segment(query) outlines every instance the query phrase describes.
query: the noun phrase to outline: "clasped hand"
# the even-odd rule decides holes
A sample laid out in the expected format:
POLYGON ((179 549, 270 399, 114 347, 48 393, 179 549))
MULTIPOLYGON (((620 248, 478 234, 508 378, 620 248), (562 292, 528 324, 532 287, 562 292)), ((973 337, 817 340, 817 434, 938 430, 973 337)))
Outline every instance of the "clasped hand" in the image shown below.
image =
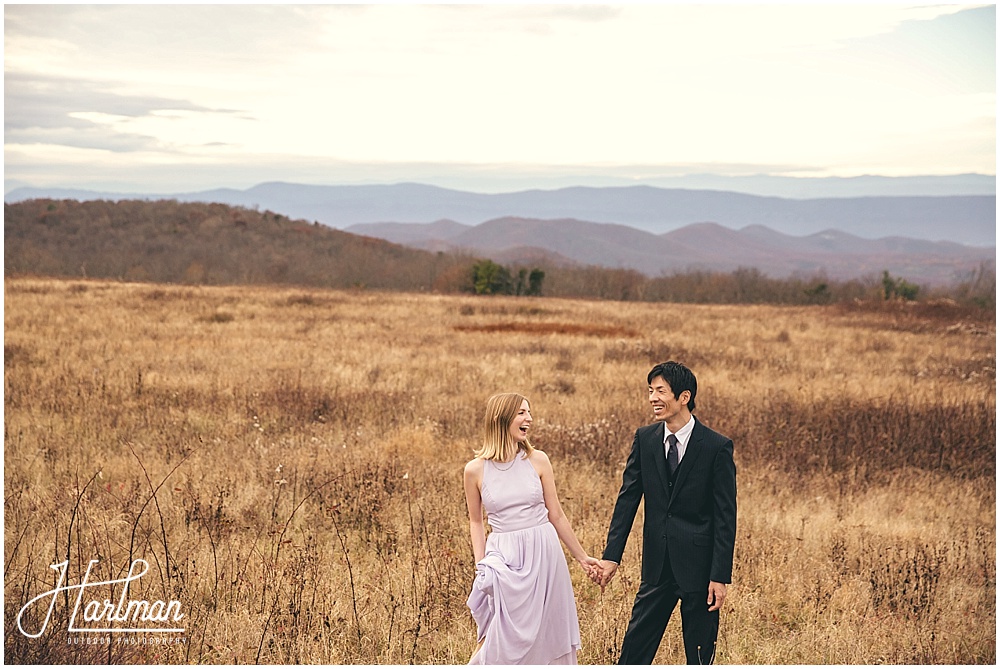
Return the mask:
POLYGON ((595 574, 599 573, 601 560, 588 555, 583 558, 578 560, 587 575, 591 580, 595 580, 595 574))
POLYGON ((600 586, 603 593, 605 587, 612 579, 618 567, 617 563, 607 560, 599 560, 590 556, 580 562, 588 576, 595 584, 600 586))

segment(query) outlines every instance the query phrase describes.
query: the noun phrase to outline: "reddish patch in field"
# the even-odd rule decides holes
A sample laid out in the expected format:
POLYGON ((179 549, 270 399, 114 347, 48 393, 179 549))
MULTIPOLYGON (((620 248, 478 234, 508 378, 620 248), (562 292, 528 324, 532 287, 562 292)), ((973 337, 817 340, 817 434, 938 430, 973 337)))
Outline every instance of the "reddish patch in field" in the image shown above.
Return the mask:
POLYGON ((454 325, 455 330, 465 332, 518 332, 534 334, 554 334, 577 335, 607 337, 635 337, 639 334, 630 328, 618 326, 609 326, 568 323, 525 322, 504 322, 478 325, 454 325))

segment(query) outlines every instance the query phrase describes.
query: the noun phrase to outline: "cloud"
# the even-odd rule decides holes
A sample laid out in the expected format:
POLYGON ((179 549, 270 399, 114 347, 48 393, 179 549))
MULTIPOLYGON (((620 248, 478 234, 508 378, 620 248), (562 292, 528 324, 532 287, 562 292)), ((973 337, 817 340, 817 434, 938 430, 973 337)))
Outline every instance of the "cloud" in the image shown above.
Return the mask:
POLYGON ((245 112, 225 109, 214 109, 181 99, 116 93, 112 83, 51 76, 10 73, 5 78, 5 107, 4 116, 5 144, 49 144, 122 152, 165 149, 166 145, 153 136, 131 132, 122 132, 114 121, 119 118, 130 119, 164 116, 164 112, 181 112, 245 117, 245 112))
POLYGON ((158 140, 154 137, 110 131, 105 128, 91 124, 90 126, 78 129, 64 128, 32 128, 8 134, 6 145, 19 145, 42 144, 76 148, 95 149, 120 153, 154 150, 162 148, 158 140))
POLYGON ((92 112, 120 116, 137 117, 149 115, 157 111, 172 110, 227 114, 244 114, 240 110, 210 108, 182 99, 114 93, 113 83, 39 75, 12 73, 5 76, 5 128, 12 129, 38 126, 43 127, 60 127, 66 123, 69 113, 92 112))
POLYGON ((251 165, 262 181, 293 169, 306 181, 352 178, 353 172, 326 170, 323 161, 370 165, 408 165, 388 178, 422 179, 418 165, 539 167, 536 175, 573 165, 611 172, 618 166, 700 165, 734 174, 750 170, 809 172, 992 170, 995 135, 984 123, 995 119, 995 74, 994 55, 973 72, 985 49, 995 47, 995 9, 951 6, 837 5, 711 5, 657 3, 621 5, 80 5, 13 5, 5 7, 5 135, 8 175, 26 179, 29 164, 49 166, 31 173, 34 179, 60 160, 89 175, 99 160, 131 179, 143 165, 189 166, 251 165), (962 150, 950 149, 928 139, 948 137, 962 150), (963 35, 975 36, 961 53, 963 35))
POLYGON ((600 22, 618 18, 622 13, 622 8, 614 5, 577 5, 573 6, 555 5, 551 9, 551 14, 553 17, 590 22, 600 22))
POLYGON ((95 66, 135 71, 144 69, 151 77, 178 68, 236 69, 253 62, 266 62, 274 52, 282 49, 293 50, 312 47, 317 25, 331 10, 325 7, 269 5, 187 4, 35 5, 5 5, 4 11, 5 59, 17 69, 63 71, 75 61, 79 72, 95 66))
POLYGON ((905 70, 914 76, 913 84, 933 85, 950 92, 969 94, 982 93, 996 93, 996 6, 970 8, 931 19, 904 22, 893 33, 878 40, 873 39, 859 40, 856 50, 872 63, 893 63, 905 64, 905 70))

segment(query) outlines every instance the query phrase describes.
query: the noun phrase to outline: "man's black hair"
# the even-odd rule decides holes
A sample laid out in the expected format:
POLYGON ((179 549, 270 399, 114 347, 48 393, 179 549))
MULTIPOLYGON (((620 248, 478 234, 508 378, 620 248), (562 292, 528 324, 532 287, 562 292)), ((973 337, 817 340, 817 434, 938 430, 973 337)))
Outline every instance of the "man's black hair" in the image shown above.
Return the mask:
POLYGON ((653 379, 659 376, 669 385, 675 399, 685 390, 690 391, 690 398, 687 404, 688 410, 693 412, 695 408, 695 398, 697 391, 697 381, 693 372, 680 362, 668 361, 655 365, 647 376, 647 384, 652 384, 653 379))

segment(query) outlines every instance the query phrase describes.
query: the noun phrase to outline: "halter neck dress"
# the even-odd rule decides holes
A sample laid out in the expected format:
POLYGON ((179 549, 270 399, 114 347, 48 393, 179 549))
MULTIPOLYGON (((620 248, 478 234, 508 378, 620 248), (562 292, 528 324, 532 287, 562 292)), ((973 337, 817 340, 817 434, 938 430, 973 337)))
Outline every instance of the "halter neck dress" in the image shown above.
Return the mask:
POLYGON ((549 522, 539 475, 520 450, 509 466, 485 460, 481 488, 482 501, 492 530, 487 538, 484 558, 476 566, 477 574, 467 603, 477 624, 477 640, 484 643, 469 664, 576 664, 576 654, 580 646, 579 624, 573 590, 565 555, 554 526, 549 522))

